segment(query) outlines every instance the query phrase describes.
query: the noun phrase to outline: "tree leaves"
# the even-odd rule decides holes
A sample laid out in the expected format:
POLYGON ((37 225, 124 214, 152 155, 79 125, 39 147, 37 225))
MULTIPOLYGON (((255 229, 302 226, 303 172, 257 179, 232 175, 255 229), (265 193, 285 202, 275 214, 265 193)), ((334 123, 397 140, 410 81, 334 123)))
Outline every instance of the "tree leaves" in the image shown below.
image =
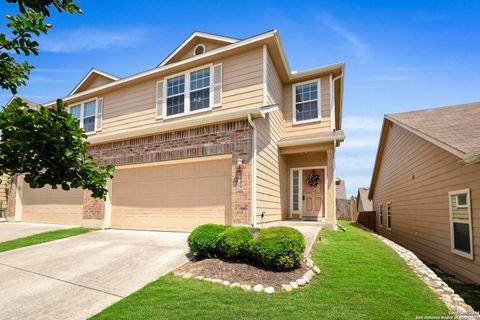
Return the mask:
POLYGON ((7 3, 17 3, 20 13, 16 15, 6 15, 7 25, 11 33, 11 37, 7 37, 5 33, 0 33, 0 87, 9 90, 16 95, 18 86, 24 86, 29 78, 29 74, 34 67, 25 61, 18 62, 14 54, 18 56, 23 55, 27 57, 31 55, 38 55, 38 42, 32 38, 37 37, 48 32, 53 26, 45 22, 45 17, 50 16, 50 7, 52 6, 60 12, 78 13, 82 13, 81 9, 71 0, 6 0, 7 3))
POLYGON ((0 174, 14 175, 19 174, 25 174, 25 182, 33 188, 40 188, 48 184, 55 190, 59 184, 64 191, 73 188, 81 188, 90 190, 94 198, 105 198, 107 193, 107 180, 113 177, 114 166, 110 165, 104 166, 98 166, 91 156, 87 154, 88 143, 84 131, 78 127, 77 121, 65 110, 65 106, 61 100, 57 100, 56 106, 47 108, 39 105, 35 110, 31 108, 24 102, 18 98, 13 101, 0 112, 0 129, 2 133, 0 143, 0 174))

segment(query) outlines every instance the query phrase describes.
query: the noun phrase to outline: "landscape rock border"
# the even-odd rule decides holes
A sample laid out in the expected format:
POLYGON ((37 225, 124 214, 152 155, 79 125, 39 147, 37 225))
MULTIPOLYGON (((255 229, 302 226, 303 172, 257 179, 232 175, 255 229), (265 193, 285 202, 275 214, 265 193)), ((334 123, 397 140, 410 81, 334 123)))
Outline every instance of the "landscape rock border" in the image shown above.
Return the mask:
POLYGON ((417 257, 414 253, 391 240, 371 231, 360 225, 365 230, 369 232, 391 248, 401 257, 417 276, 433 291, 442 302, 444 302, 450 312, 455 315, 456 318, 461 319, 480 319, 480 315, 469 305, 465 303, 464 299, 454 292, 448 285, 417 257))
MULTIPOLYGON (((261 284, 257 284, 252 287, 251 285, 247 284, 243 284, 236 282, 231 283, 229 280, 225 280, 221 279, 205 277, 201 275, 195 275, 189 272, 184 273, 174 271, 173 274, 174 276, 183 278, 188 279, 192 278, 198 280, 221 284, 227 286, 231 288, 240 288, 245 291, 262 292, 269 294, 275 293, 276 292, 273 286, 265 286, 261 284)), ((281 291, 288 292, 292 291, 292 290, 304 287, 307 284, 316 276, 321 272, 320 268, 314 264, 310 258, 305 258, 305 265, 309 268, 307 272, 304 273, 302 277, 298 279, 287 284, 281 284, 281 291)))

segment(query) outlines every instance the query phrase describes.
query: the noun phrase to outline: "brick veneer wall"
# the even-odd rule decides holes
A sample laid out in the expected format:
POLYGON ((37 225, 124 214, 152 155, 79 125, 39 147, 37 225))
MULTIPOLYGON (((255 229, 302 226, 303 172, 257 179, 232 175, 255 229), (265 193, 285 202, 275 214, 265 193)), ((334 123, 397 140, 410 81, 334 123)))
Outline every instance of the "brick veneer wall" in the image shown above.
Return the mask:
MULTIPOLYGON (((251 196, 251 186, 250 182, 251 172, 252 130, 247 120, 240 120, 229 122, 188 129, 180 130, 143 137, 89 146, 89 154, 100 164, 126 165, 209 156, 228 154, 232 154, 232 224, 250 224, 251 220, 250 200, 251 196), (239 159, 243 160, 243 164, 238 164, 239 159)), ((84 204, 84 219, 102 219, 104 215, 104 201, 94 200, 86 193, 84 204)))

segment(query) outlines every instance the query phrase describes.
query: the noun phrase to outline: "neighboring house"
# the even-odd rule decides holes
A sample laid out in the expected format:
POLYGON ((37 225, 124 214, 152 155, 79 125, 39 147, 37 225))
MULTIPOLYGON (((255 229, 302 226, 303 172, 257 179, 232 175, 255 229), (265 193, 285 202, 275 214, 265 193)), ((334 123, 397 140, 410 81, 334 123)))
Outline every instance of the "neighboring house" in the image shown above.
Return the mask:
POLYGON ((96 69, 90 71, 64 100, 68 103, 70 113, 80 120, 80 125, 88 133, 89 152, 99 164, 115 164, 116 171, 109 187, 107 201, 95 200, 82 190, 52 190, 48 187, 32 191, 18 178, 9 209, 10 219, 52 223, 68 223, 93 227, 188 231, 200 224, 213 223, 256 226, 261 216, 267 225, 291 218, 300 218, 335 223, 335 150, 344 139, 342 128, 343 63, 321 67, 302 72, 291 72, 277 30, 240 40, 196 31, 155 68, 121 79, 96 69))
POLYGON ((368 188, 359 188, 358 187, 356 208, 357 212, 369 212, 373 211, 373 201, 368 198, 369 190, 368 188))
POLYGON ((354 219, 355 221, 372 230, 375 230, 375 214, 373 210, 373 202, 368 198, 369 190, 368 188, 358 188, 355 204, 354 211, 354 219))
POLYGON ((413 251, 421 257, 436 264, 446 271, 455 275, 461 279, 480 283, 480 102, 462 105, 386 115, 384 121, 369 194, 376 212, 376 231, 413 251))
POLYGON ((339 179, 341 178, 336 178, 336 199, 348 199, 347 197, 345 180, 339 179))

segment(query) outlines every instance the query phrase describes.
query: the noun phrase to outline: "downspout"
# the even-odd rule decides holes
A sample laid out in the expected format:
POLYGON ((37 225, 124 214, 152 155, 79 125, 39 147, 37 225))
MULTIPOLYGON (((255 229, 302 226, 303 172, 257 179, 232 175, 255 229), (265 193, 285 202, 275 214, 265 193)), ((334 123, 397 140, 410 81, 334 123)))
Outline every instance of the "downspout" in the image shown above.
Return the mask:
MULTIPOLYGON (((332 132, 336 132, 336 122, 335 113, 336 109, 335 100, 335 81, 342 78, 343 76, 343 71, 341 74, 331 80, 331 106, 332 132)), ((336 138, 334 138, 333 143, 333 197, 334 195, 333 203, 334 225, 337 225, 336 204, 336 164, 335 166, 336 160, 336 138)))
POLYGON ((251 176, 251 205, 252 225, 255 229, 257 225, 256 216, 256 173, 257 151, 257 143, 256 139, 257 131, 256 125, 252 119, 252 115, 250 112, 248 115, 248 121, 252 127, 253 131, 252 132, 252 153, 251 176))

